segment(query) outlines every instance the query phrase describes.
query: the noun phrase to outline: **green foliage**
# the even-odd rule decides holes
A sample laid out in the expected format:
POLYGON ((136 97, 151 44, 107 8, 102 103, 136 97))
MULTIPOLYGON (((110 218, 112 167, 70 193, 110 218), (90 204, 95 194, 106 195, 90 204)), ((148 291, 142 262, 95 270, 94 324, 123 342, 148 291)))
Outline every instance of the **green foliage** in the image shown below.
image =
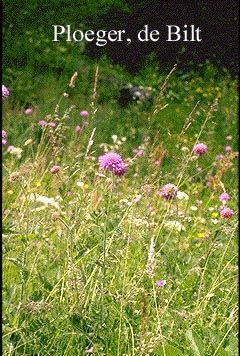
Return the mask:
MULTIPOLYGON (((202 356, 233 355, 237 354, 237 198, 236 161, 231 154, 224 151, 225 145, 232 145, 232 151, 237 151, 237 78, 233 81, 227 71, 221 74, 209 63, 195 71, 182 72, 175 69, 156 108, 156 103, 167 73, 160 71, 153 56, 148 57, 140 72, 135 77, 103 56, 97 64, 82 54, 80 64, 70 65, 60 74, 53 71, 54 58, 45 74, 35 75, 32 62, 22 69, 7 68, 4 72, 4 83, 11 93, 3 103, 3 127, 7 132, 7 144, 3 146, 3 253, 3 355, 67 355, 72 356, 84 354, 86 350, 100 356, 147 355, 202 356), (119 104, 119 83, 152 88, 154 103, 132 102, 125 106, 119 104), (117 151, 127 164, 127 172, 121 179, 99 168, 98 157, 106 151, 117 151), (168 201, 159 196, 159 189, 168 182, 176 184, 185 197, 168 201), (221 219, 219 195, 225 190, 231 196, 227 204, 234 212, 233 218, 221 219), (208 147, 207 153, 200 157, 193 155, 192 148, 196 142, 205 142, 208 147), (57 163, 61 168, 56 175, 50 174, 50 168, 57 163), (56 123, 55 127, 39 126, 39 120, 56 123), (74 87, 68 87, 73 72, 78 72, 74 87), (7 150, 11 144, 18 148, 18 155, 7 150), (83 118, 78 114, 82 110, 89 110, 89 116, 83 118), (30 115, 23 114, 27 106, 34 110, 30 115), (166 286, 157 286, 157 280, 166 280, 166 286), (222 162, 215 157, 220 154, 226 155, 222 162), (83 130, 79 133, 74 129, 79 124, 83 130), (95 75, 98 63, 100 71, 95 75), (225 140, 231 134, 232 140, 225 140)), ((43 60, 39 57, 37 66, 43 60)))

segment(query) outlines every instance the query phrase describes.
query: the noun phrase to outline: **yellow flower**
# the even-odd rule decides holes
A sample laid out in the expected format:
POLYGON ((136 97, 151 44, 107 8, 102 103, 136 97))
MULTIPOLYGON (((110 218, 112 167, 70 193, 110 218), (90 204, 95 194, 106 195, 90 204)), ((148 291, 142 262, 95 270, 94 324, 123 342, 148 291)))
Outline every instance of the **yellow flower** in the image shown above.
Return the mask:
POLYGON ((13 195, 14 194, 13 190, 9 190, 6 192, 10 195, 13 195))
POLYGON ((85 190, 86 189, 90 188, 89 187, 89 186, 86 182, 84 185, 85 190))
POLYGON ((213 218, 217 218, 218 217, 218 213, 216 212, 212 212, 212 216, 213 218))
POLYGON ((197 232, 197 237, 202 238, 206 237, 205 236, 205 233, 201 232, 199 232, 198 234, 197 232))
POLYGON ((40 181, 36 181, 35 185, 37 186, 35 187, 40 187, 41 186, 41 182, 40 181))
POLYGON ((24 145, 27 146, 32 144, 32 139, 29 139, 25 141, 24 145))

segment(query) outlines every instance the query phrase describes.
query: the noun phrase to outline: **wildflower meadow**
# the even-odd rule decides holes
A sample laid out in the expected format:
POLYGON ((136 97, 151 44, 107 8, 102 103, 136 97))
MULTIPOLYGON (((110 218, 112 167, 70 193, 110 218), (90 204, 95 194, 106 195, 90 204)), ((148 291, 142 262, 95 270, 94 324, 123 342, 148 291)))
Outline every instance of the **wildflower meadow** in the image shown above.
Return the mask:
POLYGON ((136 75, 130 74, 118 65, 111 64, 106 58, 97 62, 83 59, 80 68, 73 67, 69 77, 52 72, 35 78, 30 72, 24 85, 22 78, 6 73, 2 87, 3 123, 2 131, 3 187, 2 220, 3 225, 2 270, 3 356, 78 356, 86 354, 100 356, 236 356, 238 352, 238 204, 238 139, 237 135, 238 79, 229 74, 227 69, 219 70, 208 62, 195 70, 181 71, 176 64, 171 70, 161 70, 149 60, 136 75), (141 96, 139 100, 132 99, 122 105, 119 90, 119 82, 129 83, 129 87, 147 88, 152 94, 152 100, 141 96))

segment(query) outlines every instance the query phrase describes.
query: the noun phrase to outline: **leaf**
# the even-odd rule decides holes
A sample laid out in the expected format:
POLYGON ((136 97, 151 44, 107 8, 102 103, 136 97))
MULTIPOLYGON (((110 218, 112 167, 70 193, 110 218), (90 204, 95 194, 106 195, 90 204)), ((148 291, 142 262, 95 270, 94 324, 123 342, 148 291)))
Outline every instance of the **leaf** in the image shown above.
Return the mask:
POLYGON ((51 283, 44 277, 39 273, 41 272, 38 272, 39 278, 45 289, 49 290, 47 291, 52 291, 53 287, 51 283))
POLYGON ((7 260, 13 263, 18 267, 20 268, 21 266, 21 262, 16 258, 7 257, 6 260, 7 260))
POLYGON ((163 347, 162 345, 158 345, 154 350, 154 355, 159 356, 159 355, 163 356, 165 350, 165 356, 184 356, 182 352, 177 348, 169 344, 168 344, 164 346, 164 350, 163 352, 163 347))
POLYGON ((232 334, 229 338, 229 344, 225 349, 225 351, 227 351, 229 355, 237 355, 239 350, 238 345, 238 338, 233 335, 232 334))
POLYGON ((13 230, 12 230, 14 226, 15 225, 10 225, 12 226, 3 226, 2 229, 2 233, 3 235, 18 234, 18 232, 13 230))
POLYGON ((197 334, 197 333, 192 330, 188 329, 185 334, 185 336, 190 345, 191 348, 194 356, 200 356, 204 355, 204 346, 200 338, 197 334))
POLYGON ((218 350, 215 356, 234 356, 234 354, 230 353, 229 355, 228 351, 223 348, 222 345, 219 347, 220 342, 221 344, 222 336, 211 330, 208 331, 210 337, 210 341, 214 351, 218 350))

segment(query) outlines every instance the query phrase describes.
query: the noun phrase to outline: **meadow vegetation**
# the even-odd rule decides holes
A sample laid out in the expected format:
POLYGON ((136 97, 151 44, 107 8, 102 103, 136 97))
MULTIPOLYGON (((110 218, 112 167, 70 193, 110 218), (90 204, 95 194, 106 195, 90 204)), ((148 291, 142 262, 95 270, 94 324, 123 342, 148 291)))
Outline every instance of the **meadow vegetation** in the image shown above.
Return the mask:
MULTIPOLYGON (((232 78, 227 69, 219 70, 207 62, 194 70, 180 71, 176 66, 170 74, 158 66, 152 56, 148 57, 139 73, 132 75, 103 56, 97 63, 82 54, 75 63, 70 56, 65 70, 59 72, 51 65, 41 74, 34 73, 34 63, 28 63, 18 71, 8 68, 4 71, 3 126, 2 136, 3 174, 3 258, 3 356, 42 355, 72 356, 88 354, 103 356, 232 356, 238 353, 238 296, 237 292, 238 272, 237 198, 238 192, 237 148, 238 78, 232 78), (121 106, 119 102, 119 87, 123 84, 147 87, 153 92, 153 103, 144 100, 121 106)), ((60 46, 53 60, 68 53, 60 46)), ((44 53, 38 58, 35 51, 34 61, 44 61, 44 53)), ((46 55, 49 59, 53 54, 50 49, 46 55)))

